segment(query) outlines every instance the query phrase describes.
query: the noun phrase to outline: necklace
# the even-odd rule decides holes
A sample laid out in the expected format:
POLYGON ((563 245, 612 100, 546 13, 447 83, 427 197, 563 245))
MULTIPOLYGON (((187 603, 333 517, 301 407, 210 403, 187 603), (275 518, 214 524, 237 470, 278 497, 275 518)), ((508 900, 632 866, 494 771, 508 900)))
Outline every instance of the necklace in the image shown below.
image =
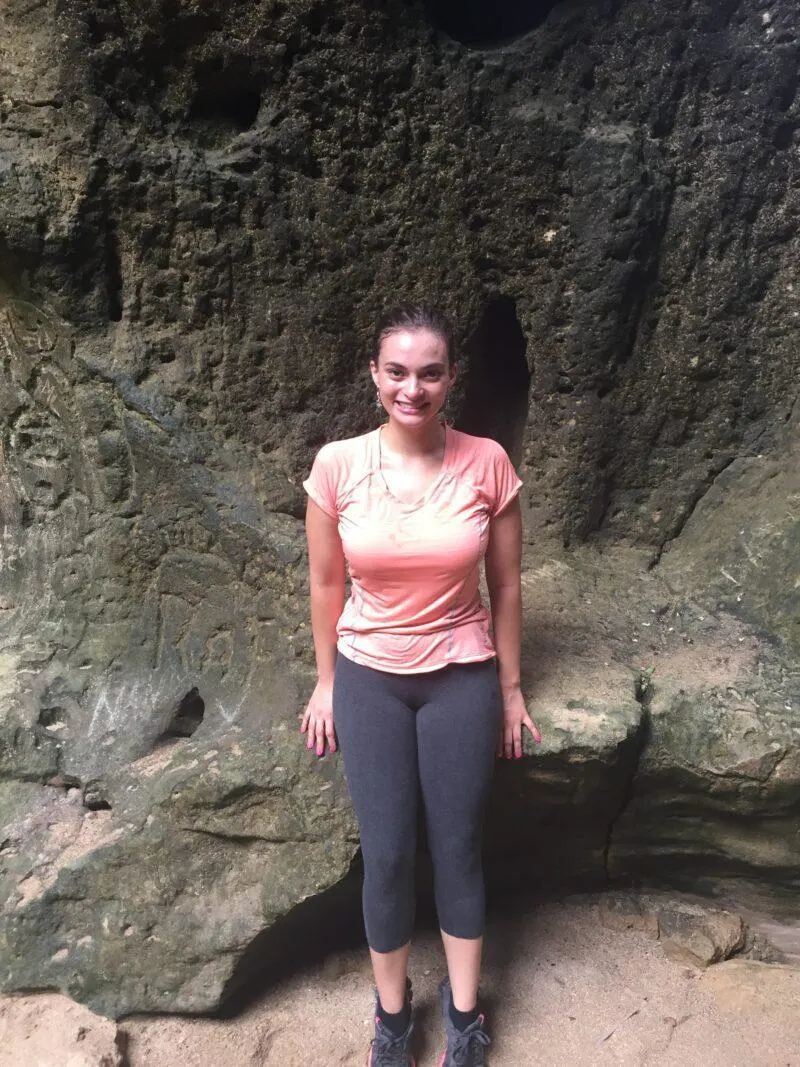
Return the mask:
MULTIPOLYGON (((447 424, 442 424, 443 433, 442 440, 442 456, 439 469, 426 485, 424 491, 413 501, 405 500, 395 494, 387 480, 384 467, 382 437, 383 426, 378 429, 378 467, 380 476, 387 493, 396 501, 405 506, 415 506, 423 501, 432 487, 438 480, 444 468, 448 445, 447 424)), ((395 453, 403 460, 402 454, 395 453)))

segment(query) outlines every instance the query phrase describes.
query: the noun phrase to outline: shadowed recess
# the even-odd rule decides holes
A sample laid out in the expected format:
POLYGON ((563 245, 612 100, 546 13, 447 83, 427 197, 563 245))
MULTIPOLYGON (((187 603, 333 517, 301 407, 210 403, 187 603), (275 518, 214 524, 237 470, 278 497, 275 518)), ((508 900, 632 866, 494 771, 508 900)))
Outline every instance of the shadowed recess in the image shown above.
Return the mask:
POLYGON ((254 126, 261 106, 261 91, 253 82, 247 72, 224 66, 221 61, 217 61, 201 74, 189 111, 189 123, 201 140, 212 142, 225 139, 247 131, 254 126))
POLYGON ((428 17, 437 28, 461 43, 475 47, 496 45, 523 35, 543 23, 552 9, 558 5, 554 0, 425 0, 425 9, 428 17))
POLYGON ((531 377, 526 358, 527 342, 517 317, 515 300, 500 294, 489 301, 476 328, 462 346, 466 372, 466 387, 457 428, 471 434, 493 438, 504 447, 515 465, 521 463, 525 426, 527 420, 531 377))
POLYGON ((205 704, 196 687, 194 687, 181 699, 163 736, 167 738, 178 737, 189 737, 193 735, 203 720, 205 711, 205 704))

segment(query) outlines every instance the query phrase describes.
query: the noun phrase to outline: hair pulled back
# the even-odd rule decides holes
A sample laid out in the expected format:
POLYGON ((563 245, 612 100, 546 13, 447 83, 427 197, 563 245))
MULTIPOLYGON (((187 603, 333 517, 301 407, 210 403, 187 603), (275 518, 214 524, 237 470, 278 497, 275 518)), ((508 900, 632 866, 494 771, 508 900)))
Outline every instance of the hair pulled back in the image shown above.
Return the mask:
POLYGON ((448 366, 453 366, 456 361, 455 341, 453 329, 447 317, 435 306, 424 303, 404 303, 387 310, 378 321, 374 335, 371 353, 371 358, 377 366, 382 343, 387 336, 401 331, 425 329, 442 339, 445 344, 448 366))

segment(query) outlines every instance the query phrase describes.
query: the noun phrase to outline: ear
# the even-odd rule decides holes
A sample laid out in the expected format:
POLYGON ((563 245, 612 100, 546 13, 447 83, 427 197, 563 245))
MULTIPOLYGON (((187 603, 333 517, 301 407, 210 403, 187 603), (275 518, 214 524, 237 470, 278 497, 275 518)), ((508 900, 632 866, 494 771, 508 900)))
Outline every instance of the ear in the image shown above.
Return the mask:
POLYGON ((379 378, 378 369, 376 364, 374 360, 370 360, 370 371, 372 378, 373 382, 377 388, 379 384, 379 378))
POLYGON ((457 368, 457 364, 451 361, 449 368, 449 383, 451 387, 456 381, 458 371, 457 368))

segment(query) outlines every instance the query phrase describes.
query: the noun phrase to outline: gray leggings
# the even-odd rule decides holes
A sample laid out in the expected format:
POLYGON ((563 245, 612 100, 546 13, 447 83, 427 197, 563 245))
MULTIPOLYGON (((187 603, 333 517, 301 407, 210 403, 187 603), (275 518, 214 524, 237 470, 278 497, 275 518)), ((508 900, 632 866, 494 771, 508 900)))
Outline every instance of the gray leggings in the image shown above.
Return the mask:
POLYGON ((410 941, 414 919, 414 878, 418 802, 421 794, 433 863, 436 906, 441 929, 459 938, 477 938, 483 934, 485 905, 481 853, 482 820, 491 781, 502 708, 495 661, 451 665, 435 671, 410 675, 391 674, 355 664, 340 653, 337 658, 333 695, 334 722, 342 752, 349 789, 359 822, 364 866, 363 906, 368 945, 378 952, 391 952, 410 941))

